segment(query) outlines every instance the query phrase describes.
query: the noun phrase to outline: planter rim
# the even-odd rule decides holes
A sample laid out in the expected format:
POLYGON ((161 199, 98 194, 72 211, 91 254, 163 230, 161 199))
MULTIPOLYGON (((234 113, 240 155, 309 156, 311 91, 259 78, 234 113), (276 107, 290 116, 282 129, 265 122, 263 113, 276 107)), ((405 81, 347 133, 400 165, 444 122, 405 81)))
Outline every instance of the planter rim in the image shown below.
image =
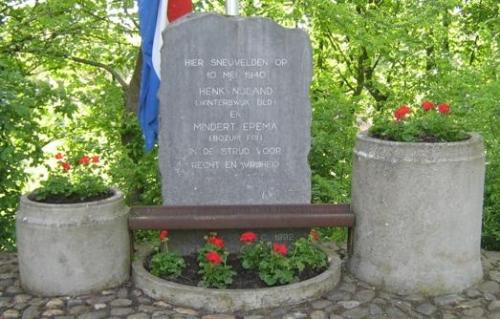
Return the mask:
POLYGON ((482 138, 480 134, 476 132, 467 132, 469 138, 465 140, 460 141, 448 142, 412 142, 396 141, 386 140, 370 136, 368 130, 363 130, 357 134, 357 139, 389 146, 396 145, 419 146, 444 146, 442 147, 451 146, 462 146, 470 144, 474 144, 482 141, 482 138))
POLYGON ((23 194, 20 199, 20 202, 25 205, 36 206, 43 208, 47 208, 56 206, 59 207, 87 208, 90 206, 94 206, 101 205, 118 201, 123 198, 123 194, 120 190, 113 188, 109 189, 114 193, 110 196, 102 199, 84 202, 72 203, 47 203, 35 201, 27 197, 33 193, 31 192, 27 194, 23 194))

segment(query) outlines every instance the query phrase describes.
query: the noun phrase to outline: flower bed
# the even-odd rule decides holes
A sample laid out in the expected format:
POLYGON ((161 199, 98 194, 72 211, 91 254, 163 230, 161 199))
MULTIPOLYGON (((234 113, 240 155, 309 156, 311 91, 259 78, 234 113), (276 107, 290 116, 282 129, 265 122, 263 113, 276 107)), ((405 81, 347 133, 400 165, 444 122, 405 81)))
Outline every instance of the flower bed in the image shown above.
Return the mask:
POLYGON ((223 249, 223 239, 211 234, 197 255, 179 257, 167 250, 163 252, 156 247, 140 250, 133 263, 133 276, 136 286, 154 298, 165 299, 174 304, 215 312, 225 312, 244 311, 299 303, 322 294, 334 288, 340 279, 340 258, 332 253, 326 255, 322 249, 316 248, 325 259, 321 267, 316 267, 307 263, 315 258, 309 254, 311 242, 303 238, 290 248, 278 243, 271 244, 261 241, 243 243, 240 254, 230 254, 223 249), (160 256, 166 263, 153 266, 155 256, 160 256), (160 268, 164 273, 160 277, 153 275, 159 273, 160 268), (181 264, 182 271, 178 271, 181 264), (164 264, 170 265, 164 268, 164 264))
MULTIPOLYGON (((264 281, 259 278, 259 273, 255 270, 247 270, 242 267, 240 258, 235 254, 229 254, 227 262, 236 273, 236 275, 232 283, 228 288, 233 289, 258 288, 269 287, 264 281)), ((160 276, 160 278, 184 285, 197 286, 202 279, 202 275, 198 273, 198 264, 196 255, 193 254, 188 256, 184 256, 186 266, 180 276, 175 278, 168 278, 168 276, 160 276)), ((326 270, 327 266, 317 269, 307 268, 298 274, 298 281, 303 281, 314 277, 320 274, 326 270)), ((151 272, 151 259, 154 253, 146 257, 145 267, 147 271, 151 272)))

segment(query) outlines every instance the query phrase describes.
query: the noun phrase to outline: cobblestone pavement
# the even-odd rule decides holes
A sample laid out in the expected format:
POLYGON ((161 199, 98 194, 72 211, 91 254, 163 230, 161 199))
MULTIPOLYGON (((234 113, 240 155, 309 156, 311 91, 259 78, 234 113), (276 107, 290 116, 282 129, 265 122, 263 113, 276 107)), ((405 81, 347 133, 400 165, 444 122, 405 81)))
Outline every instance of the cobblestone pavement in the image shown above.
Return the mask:
POLYGON ((17 318, 27 319, 34 318, 81 319, 115 318, 142 319, 256 319, 278 318, 283 319, 306 318, 316 319, 367 318, 441 318, 445 319, 458 318, 477 318, 500 319, 500 252, 483 251, 483 266, 485 270, 485 279, 477 285, 466 290, 462 293, 428 298, 419 295, 403 296, 387 293, 357 280, 344 270, 342 279, 337 288, 321 298, 302 304, 286 308, 268 309, 255 312, 219 315, 209 314, 190 309, 169 304, 167 300, 155 300, 148 297, 129 283, 115 289, 104 290, 97 294, 74 297, 63 296, 54 298, 42 298, 27 294, 20 289, 16 255, 12 253, 0 253, 0 319, 17 318))

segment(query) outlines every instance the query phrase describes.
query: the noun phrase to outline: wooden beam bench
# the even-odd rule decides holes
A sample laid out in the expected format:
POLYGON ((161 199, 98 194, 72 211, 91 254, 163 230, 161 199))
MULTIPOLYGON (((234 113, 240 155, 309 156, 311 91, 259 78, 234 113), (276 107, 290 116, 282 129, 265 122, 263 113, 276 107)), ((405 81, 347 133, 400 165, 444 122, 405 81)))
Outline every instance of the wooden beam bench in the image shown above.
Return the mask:
POLYGON ((352 246, 352 232, 355 222, 355 216, 351 209, 349 204, 282 204, 276 205, 216 205, 194 206, 135 206, 131 208, 129 219, 129 230, 151 229, 188 230, 242 229, 240 230, 279 228, 299 228, 343 226, 348 228, 348 249, 350 253, 352 246))

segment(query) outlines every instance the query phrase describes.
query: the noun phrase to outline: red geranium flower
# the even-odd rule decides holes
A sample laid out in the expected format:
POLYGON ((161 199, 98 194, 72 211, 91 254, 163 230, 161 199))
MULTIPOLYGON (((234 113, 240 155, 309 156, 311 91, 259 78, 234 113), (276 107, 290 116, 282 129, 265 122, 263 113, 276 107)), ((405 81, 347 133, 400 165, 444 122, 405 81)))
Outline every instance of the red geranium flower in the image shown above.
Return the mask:
POLYGON ((411 110, 407 105, 403 105, 401 106, 395 110, 394 115, 397 121, 399 121, 404 118, 407 114, 411 112, 411 110))
POLYGON ((273 243, 273 251, 283 256, 285 256, 287 253, 287 249, 286 245, 277 243, 273 243))
POLYGON ((59 160, 63 158, 63 154, 59 152, 57 153, 56 153, 54 157, 55 157, 55 159, 59 160))
POLYGON ((318 241, 320 240, 320 236, 316 229, 311 229, 310 234, 311 239, 314 241, 318 241))
POLYGON ((90 161, 90 157, 85 155, 81 157, 79 161, 80 164, 84 165, 88 165, 90 161))
POLYGON ((222 263, 222 259, 220 255, 216 252, 214 251, 210 251, 206 253, 205 256, 208 262, 214 265, 218 265, 222 263))
POLYGON ((220 248, 224 248, 224 242, 222 238, 218 236, 209 236, 207 240, 207 244, 208 243, 220 248))
POLYGON ((99 163, 100 158, 98 157, 100 156, 95 155, 97 156, 92 156, 92 163, 99 163))
POLYGON ((445 114, 450 113, 451 109, 448 103, 440 103, 438 106, 438 111, 443 114, 445 114))
POLYGON ((168 230, 161 230, 159 236, 160 240, 163 241, 167 238, 169 233, 168 234, 168 230))
POLYGON ((62 162, 61 165, 63 170, 65 171, 69 171, 71 169, 71 165, 67 162, 62 162))
POLYGON ((422 103, 422 107, 424 111, 428 111, 434 108, 435 106, 433 102, 429 101, 425 101, 423 102, 422 103))
POLYGON ((246 244, 249 244, 253 242, 257 239, 257 237, 256 233, 252 232, 246 232, 240 235, 240 241, 246 244))

